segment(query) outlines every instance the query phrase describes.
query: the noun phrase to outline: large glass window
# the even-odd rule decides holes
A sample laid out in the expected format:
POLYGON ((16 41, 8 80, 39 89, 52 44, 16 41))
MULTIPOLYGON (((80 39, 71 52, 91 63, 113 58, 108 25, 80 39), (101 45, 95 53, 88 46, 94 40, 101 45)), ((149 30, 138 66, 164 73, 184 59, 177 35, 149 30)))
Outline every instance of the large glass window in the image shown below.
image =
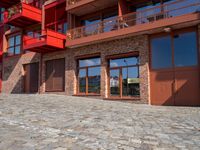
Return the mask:
POLYGON ((198 63, 198 55, 197 40, 197 36, 195 31, 190 31, 186 32, 175 32, 171 35, 162 36, 156 37, 151 39, 151 51, 152 57, 151 62, 153 70, 154 69, 163 69, 175 67, 181 67, 196 66, 198 63))
POLYGON ((7 50, 8 52, 8 56, 16 55, 21 53, 21 35, 17 35, 13 36, 10 36, 8 39, 8 46, 7 50))
POLYGON ((169 36, 165 36, 161 37, 153 38, 151 41, 152 58, 152 67, 155 69, 165 68, 169 68, 172 67, 172 56, 171 41, 171 37, 169 36))
POLYGON ((64 34, 66 34, 67 30, 68 30, 68 26, 67 22, 61 22, 63 23, 59 23, 57 26, 57 32, 64 34))
POLYGON ((101 74, 101 68, 100 59, 98 56, 97 58, 81 59, 77 62, 79 62, 79 93, 90 94, 100 94, 100 90, 101 74))
POLYGON ((85 26, 84 32, 85 36, 87 35, 91 35, 95 34, 99 32, 107 32, 113 30, 116 25, 116 22, 114 18, 116 18, 118 16, 118 12, 117 9, 113 9, 111 10, 107 10, 104 12, 96 14, 95 15, 91 17, 91 16, 88 18, 83 18, 81 22, 81 24, 85 26))
POLYGON ((174 41, 174 57, 175 65, 176 67, 193 66, 197 65, 198 61, 197 52, 197 38, 196 32, 188 32, 190 33, 185 33, 174 35, 173 39, 174 41))
POLYGON ((140 95, 139 78, 139 58, 137 57, 126 57, 124 58, 114 59, 110 59, 109 67, 110 71, 110 96, 117 96, 122 98, 125 97, 129 97, 138 96, 140 95))

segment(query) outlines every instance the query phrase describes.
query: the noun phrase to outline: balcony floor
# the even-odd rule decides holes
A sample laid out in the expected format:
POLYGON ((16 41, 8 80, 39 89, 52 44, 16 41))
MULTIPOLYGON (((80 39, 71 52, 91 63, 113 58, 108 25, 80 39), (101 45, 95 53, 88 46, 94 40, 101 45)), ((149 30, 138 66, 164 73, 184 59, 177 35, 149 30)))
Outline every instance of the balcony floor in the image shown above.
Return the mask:
POLYGON ((24 46, 24 50, 27 51, 35 52, 40 53, 47 53, 59 51, 63 51, 64 49, 59 48, 49 45, 48 46, 46 42, 40 42, 42 43, 38 43, 27 46, 24 46))
POLYGON ((98 7, 99 10, 102 9, 110 7, 118 4, 118 1, 116 0, 82 0, 74 4, 70 5, 66 7, 66 11, 70 11, 69 12, 78 16, 85 15, 83 14, 88 14, 96 11, 98 7))
POLYGON ((30 18, 28 18, 24 16, 23 17, 20 13, 19 15, 15 15, 17 16, 13 18, 8 21, 9 22, 5 22, 3 23, 18 27, 23 28, 27 26, 28 26, 39 23, 39 22, 30 18))

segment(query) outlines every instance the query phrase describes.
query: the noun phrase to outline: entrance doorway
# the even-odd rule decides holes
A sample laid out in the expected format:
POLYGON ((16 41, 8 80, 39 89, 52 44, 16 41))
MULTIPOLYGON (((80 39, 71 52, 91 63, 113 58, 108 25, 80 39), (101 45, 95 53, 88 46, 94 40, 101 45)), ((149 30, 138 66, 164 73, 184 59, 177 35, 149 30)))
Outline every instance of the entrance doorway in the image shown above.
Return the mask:
POLYGON ((151 104, 160 105, 165 105, 188 106, 200 106, 200 89, 199 58, 197 36, 197 32, 193 29, 189 29, 187 30, 182 30, 176 31, 170 34, 162 34, 151 37, 151 69, 150 73, 151 83, 151 104))
POLYGON ((46 83, 45 81, 46 88, 46 92, 64 92, 65 88, 65 59, 64 58, 60 59, 50 60, 46 61, 46 83))
POLYGON ((24 77, 24 89, 25 93, 37 93, 38 91, 39 74, 39 63, 30 63, 32 64, 28 64, 24 65, 25 76, 24 77))

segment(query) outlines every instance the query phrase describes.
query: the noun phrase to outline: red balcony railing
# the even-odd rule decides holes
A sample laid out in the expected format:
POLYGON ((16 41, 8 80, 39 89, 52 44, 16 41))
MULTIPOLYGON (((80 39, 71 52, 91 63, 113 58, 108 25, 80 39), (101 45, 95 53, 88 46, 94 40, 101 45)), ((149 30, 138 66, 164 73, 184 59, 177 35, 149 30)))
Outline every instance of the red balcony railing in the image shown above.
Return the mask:
POLYGON ((4 11, 4 18, 3 20, 5 24, 8 24, 19 27, 23 27, 29 25, 30 25, 37 23, 41 23, 42 13, 41 9, 34 7, 36 6, 31 6, 33 5, 32 3, 28 4, 22 2, 9 8, 4 11))
POLYGON ((156 6, 153 8, 143 10, 131 13, 126 15, 113 18, 102 21, 98 23, 76 28, 68 31, 67 36, 67 40, 72 40, 90 36, 93 35, 97 35, 102 33, 109 32, 131 27, 142 24, 151 23, 160 20, 165 19, 192 13, 196 13, 200 11, 200 2, 199 0, 195 1, 187 0, 176 0, 160 6, 156 6))
POLYGON ((63 50, 65 47, 65 43, 66 35, 61 34, 49 29, 48 29, 41 31, 36 34, 33 35, 35 36, 25 35, 23 38, 23 49, 29 51, 37 52, 41 53, 45 53, 58 50, 63 50), (40 33, 42 34, 37 34, 40 33))

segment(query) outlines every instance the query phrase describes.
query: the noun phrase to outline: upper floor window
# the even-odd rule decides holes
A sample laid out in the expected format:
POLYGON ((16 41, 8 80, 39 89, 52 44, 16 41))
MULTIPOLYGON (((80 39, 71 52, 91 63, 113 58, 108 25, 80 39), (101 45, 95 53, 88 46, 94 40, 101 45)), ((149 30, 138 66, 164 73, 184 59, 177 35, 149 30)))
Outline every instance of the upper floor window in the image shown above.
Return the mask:
POLYGON ((66 3, 62 3, 58 5, 57 5, 54 7, 49 8, 45 9, 45 24, 46 28, 50 29, 57 32, 64 34, 66 34, 67 30, 68 30, 67 15, 66 10, 65 12, 65 7, 66 3))
POLYGON ((100 22, 105 20, 109 20, 118 16, 118 10, 116 9, 113 9, 109 10, 105 10, 105 12, 101 12, 89 17, 82 17, 81 24, 85 26, 90 26, 88 25, 95 24, 100 23, 100 22))
POLYGON ((4 8, 0 8, 0 22, 2 22, 4 17, 3 12, 4 12, 4 8))
POLYGON ((19 34, 11 36, 8 38, 8 49, 7 47, 8 56, 11 56, 16 55, 21 53, 21 35, 19 34))
POLYGON ((81 25, 85 26, 85 31, 84 29, 85 35, 89 35, 99 32, 107 32, 113 30, 113 29, 116 24, 116 19, 114 19, 118 16, 118 12, 117 9, 114 8, 110 10, 106 10, 103 12, 101 12, 89 17, 85 16, 84 15, 81 19, 81 25))
POLYGON ((61 33, 66 34, 67 30, 68 30, 68 26, 67 22, 63 22, 58 24, 57 25, 57 32, 61 33))

